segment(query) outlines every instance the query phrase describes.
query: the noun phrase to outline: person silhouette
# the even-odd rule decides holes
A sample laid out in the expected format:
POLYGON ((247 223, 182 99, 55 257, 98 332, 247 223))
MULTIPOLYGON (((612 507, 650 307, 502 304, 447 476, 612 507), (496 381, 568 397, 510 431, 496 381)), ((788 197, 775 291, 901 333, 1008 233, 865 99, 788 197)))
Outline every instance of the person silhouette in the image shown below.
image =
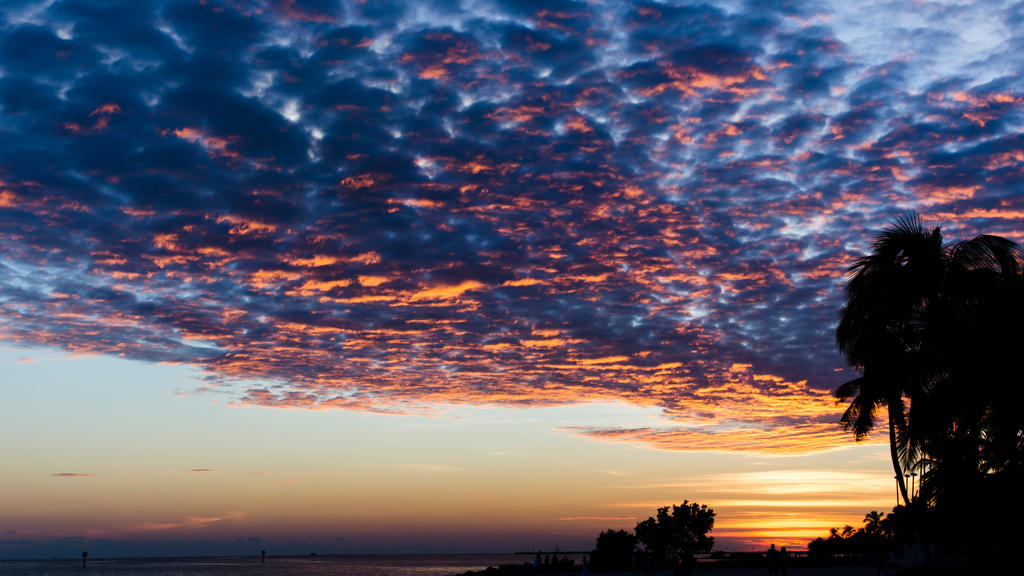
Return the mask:
POLYGON ((766 558, 769 576, 778 576, 779 571, 780 557, 779 551, 775 549, 775 544, 772 543, 769 550, 766 553, 766 558))
POLYGON ((789 556, 786 547, 782 546, 780 550, 779 561, 781 576, 788 576, 788 564, 789 556))

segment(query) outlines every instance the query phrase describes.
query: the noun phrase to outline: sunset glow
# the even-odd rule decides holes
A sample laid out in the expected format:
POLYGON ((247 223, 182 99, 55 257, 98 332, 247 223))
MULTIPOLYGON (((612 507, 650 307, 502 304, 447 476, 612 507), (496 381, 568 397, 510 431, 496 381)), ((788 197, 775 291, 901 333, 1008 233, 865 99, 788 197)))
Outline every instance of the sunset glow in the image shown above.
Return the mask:
POLYGON ((855 376, 835 348, 834 333, 846 270, 891 217, 915 209, 953 240, 988 232, 1024 242, 1024 95, 1020 5, 1009 2, 799 2, 767 7, 744 2, 347 2, 330 0, 47 2, 6 1, 0 11, 0 268, 0 453, 8 465, 0 480, 0 558, 53 555, 62 542, 106 542, 107 554, 150 554, 154 542, 210 540, 233 552, 266 545, 297 552, 584 550, 606 528, 631 528, 661 507, 687 499, 714 507, 719 548, 752 550, 772 542, 795 547, 896 504, 884 436, 857 443, 839 428, 833 389, 855 376))

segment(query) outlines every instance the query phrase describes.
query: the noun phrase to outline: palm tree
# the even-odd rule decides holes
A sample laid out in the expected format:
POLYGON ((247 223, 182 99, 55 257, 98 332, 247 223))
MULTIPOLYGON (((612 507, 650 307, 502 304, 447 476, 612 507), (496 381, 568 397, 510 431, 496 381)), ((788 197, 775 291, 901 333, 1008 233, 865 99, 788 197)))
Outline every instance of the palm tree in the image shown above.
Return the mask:
POLYGON ((877 536, 882 534, 883 530, 883 522, 885 514, 881 513, 876 510, 873 510, 865 515, 864 522, 864 532, 871 536, 877 536))
POLYGON ((1023 397, 1017 356, 1024 342, 1020 332, 1024 315, 1024 278, 1021 274, 1020 251, 1012 242, 996 236, 981 236, 954 247, 946 291, 949 295, 941 317, 944 329, 940 341, 944 346, 938 351, 950 360, 946 380, 930 394, 939 400, 940 410, 934 410, 946 421, 939 424, 953 424, 958 432, 968 432, 975 445, 975 471, 994 473, 1013 468, 1021 462, 1024 427, 1019 408, 1023 397))
POLYGON ((1000 520, 1020 514, 1018 496, 1024 452, 1024 421, 1020 408, 1023 398, 1018 357, 1024 346, 1024 288, 1018 247, 1008 240, 993 236, 981 236, 951 247, 942 297, 931 319, 929 345, 942 368, 924 392, 916 397, 910 412, 911 434, 921 447, 921 454, 929 469, 922 477, 922 503, 938 513, 940 524, 958 527, 956 543, 980 550, 998 540, 1000 536, 986 533, 980 527, 1003 524, 1000 520))
POLYGON ((837 345, 850 364, 862 371, 862 376, 841 385, 835 393, 838 401, 851 401, 839 422, 844 430, 853 431, 857 440, 862 440, 873 430, 878 409, 887 408, 890 454, 895 474, 904 503, 910 503, 902 466, 912 459, 914 446, 908 435, 907 408, 903 400, 921 386, 926 366, 922 356, 928 303, 935 301, 942 278, 945 259, 939 227, 927 234, 918 215, 909 213, 900 217, 876 239, 871 254, 861 258, 849 268, 850 278, 845 288, 845 303, 836 334, 837 345))

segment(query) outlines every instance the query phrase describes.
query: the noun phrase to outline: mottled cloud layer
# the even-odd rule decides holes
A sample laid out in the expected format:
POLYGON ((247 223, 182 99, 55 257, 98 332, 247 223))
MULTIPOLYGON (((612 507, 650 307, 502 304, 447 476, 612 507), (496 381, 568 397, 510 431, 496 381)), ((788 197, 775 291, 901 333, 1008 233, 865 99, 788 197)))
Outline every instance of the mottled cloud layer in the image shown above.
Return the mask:
POLYGON ((832 338, 843 272, 888 218, 914 208, 958 239, 986 231, 1024 240, 1024 89, 1020 78, 1024 5, 1015 3, 888 5, 849 13, 814 2, 689 4, 551 1, 340 3, 328 0, 127 2, 6 2, 0 12, 0 335, 5 341, 199 366, 241 403, 398 412, 452 403, 531 405, 610 400, 663 407, 674 426, 637 429, 576 429, 577 434, 677 449, 811 450, 842 443, 829 390, 847 377, 832 338))

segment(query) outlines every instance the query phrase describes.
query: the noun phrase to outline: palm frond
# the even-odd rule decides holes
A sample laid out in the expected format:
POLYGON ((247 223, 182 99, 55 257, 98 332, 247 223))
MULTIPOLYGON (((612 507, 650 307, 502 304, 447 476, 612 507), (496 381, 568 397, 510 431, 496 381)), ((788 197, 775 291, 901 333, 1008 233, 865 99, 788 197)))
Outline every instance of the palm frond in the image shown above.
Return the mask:
POLYGON ((834 393, 834 395, 837 399, 837 402, 845 401, 855 397, 858 395, 862 385, 866 379, 862 376, 846 382, 840 385, 834 393))
POLYGON ((875 244, 877 247, 881 243, 904 238, 908 236, 921 236, 925 234, 925 229, 920 215, 914 211, 907 211, 900 215, 896 216, 877 238, 875 244))
POLYGON ((994 272, 1007 277, 1018 276, 1021 272, 1021 249, 1015 242, 1002 237, 990 235, 981 235, 969 240, 958 243, 950 249, 951 261, 955 267, 965 270, 985 270, 994 272))

